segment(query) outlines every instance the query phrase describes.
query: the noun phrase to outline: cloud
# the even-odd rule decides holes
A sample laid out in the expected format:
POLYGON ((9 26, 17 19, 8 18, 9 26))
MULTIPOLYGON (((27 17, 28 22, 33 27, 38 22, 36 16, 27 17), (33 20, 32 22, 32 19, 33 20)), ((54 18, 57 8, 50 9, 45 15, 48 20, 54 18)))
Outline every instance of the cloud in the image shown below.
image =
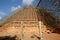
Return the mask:
POLYGON ((0 21, 2 18, 3 17, 0 17, 0 21))
POLYGON ((0 11, 0 21, 6 14, 4 12, 0 11))
POLYGON ((19 5, 17 7, 13 7, 15 6, 11 7, 11 11, 14 11, 22 7, 19 5))
POLYGON ((0 15, 5 15, 5 13, 1 11, 0 10, 0 15))
POLYGON ((24 0, 22 1, 24 5, 32 5, 32 4, 34 0, 24 0))

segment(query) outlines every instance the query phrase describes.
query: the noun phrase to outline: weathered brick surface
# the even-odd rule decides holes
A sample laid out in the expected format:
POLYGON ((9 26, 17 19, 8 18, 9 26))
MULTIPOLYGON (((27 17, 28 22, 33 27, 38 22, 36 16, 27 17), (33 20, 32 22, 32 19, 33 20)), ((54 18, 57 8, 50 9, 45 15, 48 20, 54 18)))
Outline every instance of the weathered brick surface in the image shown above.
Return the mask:
MULTIPOLYGON (((17 38, 15 39, 20 40, 21 38, 21 27, 23 24, 23 34, 24 38, 23 36, 22 40, 37 40, 39 39, 35 36, 34 35, 40 36, 39 35, 39 30, 38 25, 39 27, 38 22, 37 9, 32 7, 29 7, 21 10, 19 10, 15 13, 13 13, 15 14, 11 16, 2 26, 1 28, 0 26, 0 36, 12 36, 17 35, 17 38), (31 38, 32 35, 34 38, 31 38)), ((45 32, 46 30, 47 32, 46 27, 42 22, 42 26, 43 38, 45 38, 41 40, 50 40, 48 39, 52 40, 60 40, 60 38, 57 37, 60 37, 60 35, 51 33, 50 35, 45 32), (55 36, 56 36, 56 37, 55 38, 55 36), (53 39, 53 38, 54 38, 55 39, 53 39)))

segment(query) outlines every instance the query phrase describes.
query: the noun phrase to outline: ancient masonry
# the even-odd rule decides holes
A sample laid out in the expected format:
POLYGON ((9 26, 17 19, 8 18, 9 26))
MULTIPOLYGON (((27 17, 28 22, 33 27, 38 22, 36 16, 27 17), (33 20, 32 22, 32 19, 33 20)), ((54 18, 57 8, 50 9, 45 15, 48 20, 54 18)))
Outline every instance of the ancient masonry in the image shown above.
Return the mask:
MULTIPOLYGON (((38 21, 37 8, 33 8, 33 7, 22 8, 24 9, 18 10, 17 12, 14 12, 14 14, 11 17, 7 19, 6 22, 1 26, 4 27, 4 29, 2 30, 3 32, 0 32, 0 36, 2 36, 2 35, 4 36, 4 35, 18 35, 18 37, 22 36, 24 34, 25 37, 27 33, 27 36, 32 33, 33 34, 39 35, 39 29, 38 29, 39 24, 38 23, 40 22, 38 21), (5 28, 7 28, 5 29, 5 28), (23 31, 22 30, 23 30, 23 31), (21 34, 21 35, 20 35, 21 34)), ((0 29, 2 29, 0 28, 0 29)))

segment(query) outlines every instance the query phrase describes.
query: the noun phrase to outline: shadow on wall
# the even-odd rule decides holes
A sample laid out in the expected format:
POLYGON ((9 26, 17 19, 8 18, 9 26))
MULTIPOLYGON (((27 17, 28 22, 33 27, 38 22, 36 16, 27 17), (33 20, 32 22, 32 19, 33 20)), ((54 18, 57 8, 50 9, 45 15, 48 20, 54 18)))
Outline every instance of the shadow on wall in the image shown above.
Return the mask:
POLYGON ((49 12, 48 10, 44 9, 38 9, 38 13, 40 17, 39 16, 40 20, 44 23, 45 26, 46 24, 46 27, 50 32, 55 33, 59 33, 60 35, 60 20, 56 19, 58 18, 54 12, 49 12))

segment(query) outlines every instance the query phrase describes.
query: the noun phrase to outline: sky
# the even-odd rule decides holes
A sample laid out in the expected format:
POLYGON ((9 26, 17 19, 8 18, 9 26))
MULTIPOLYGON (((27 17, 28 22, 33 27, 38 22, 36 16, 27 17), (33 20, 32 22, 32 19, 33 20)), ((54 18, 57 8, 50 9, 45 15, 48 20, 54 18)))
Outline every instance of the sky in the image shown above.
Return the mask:
POLYGON ((0 19, 2 19, 6 17, 7 15, 12 14, 10 13, 16 10, 16 9, 23 8, 23 6, 27 6, 31 5, 36 6, 38 2, 38 0, 0 0, 0 19))
MULTIPOLYGON (((25 6, 30 6, 28 5, 36 6, 38 4, 39 0, 0 0, 0 19, 4 19, 7 15, 12 14, 10 13, 16 10, 16 9, 23 8, 25 6)), ((41 8, 47 8, 45 9, 55 10, 53 11, 57 12, 59 13, 58 16, 60 14, 60 11, 58 12, 57 10, 56 11, 57 7, 53 5, 52 4, 51 0, 42 0, 41 4, 40 5, 41 8)), ((56 4, 58 1, 59 0, 56 0, 56 4)), ((58 9, 59 8, 60 8, 59 6, 58 9)), ((55 0, 53 0, 53 1, 54 1, 55 0)))
POLYGON ((30 6, 28 5, 36 6, 39 1, 40 0, 0 0, 0 25, 1 25, 8 19, 6 18, 10 18, 9 17, 12 13, 13 12, 18 9, 20 9, 24 7, 25 6, 30 6))
MULTIPOLYGON (((6 17, 8 17, 10 13, 10 14, 15 11, 15 10, 23 8, 24 6, 29 6, 29 5, 36 6, 38 4, 39 0, 0 0, 0 24, 3 23, 6 20, 6 17)), ((52 0, 42 0, 42 2, 40 3, 39 7, 42 8, 42 9, 45 8, 45 9, 53 10, 54 12, 57 13, 58 16, 60 16, 60 11, 57 11, 58 9, 60 9, 60 5, 58 5, 58 3, 59 1, 58 0, 53 0, 55 3, 53 3, 53 5, 52 5, 52 2, 51 2, 52 0), (54 5, 54 4, 56 4, 57 6, 54 5)))

